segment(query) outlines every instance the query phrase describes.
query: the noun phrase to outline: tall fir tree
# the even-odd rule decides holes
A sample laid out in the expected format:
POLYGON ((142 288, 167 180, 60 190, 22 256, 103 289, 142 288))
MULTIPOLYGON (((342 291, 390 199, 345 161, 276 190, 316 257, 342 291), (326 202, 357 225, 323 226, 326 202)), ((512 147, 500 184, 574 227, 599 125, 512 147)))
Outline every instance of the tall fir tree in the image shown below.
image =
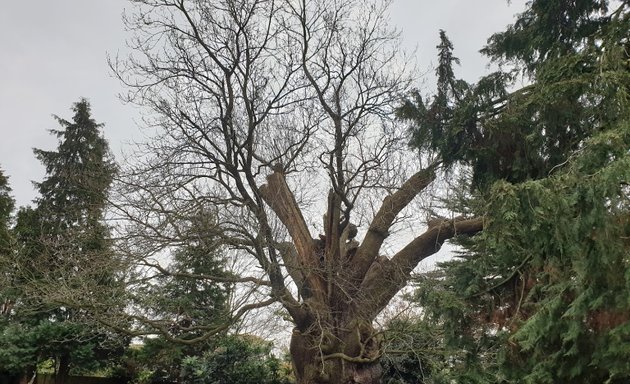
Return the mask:
POLYGON ((417 298, 427 307, 424 319, 441 328, 453 363, 448 367, 459 382, 534 383, 624 383, 630 379, 630 306, 629 243, 630 196, 628 191, 630 134, 630 79, 628 47, 630 26, 629 3, 594 0, 564 1, 534 0, 506 31, 492 36, 483 52, 509 70, 496 72, 467 87, 469 91, 459 99, 453 96, 451 118, 434 128, 426 124, 426 106, 412 99, 403 107, 402 116, 414 122, 416 131, 427 132, 429 142, 446 163, 456 166, 463 164, 472 168, 472 190, 477 198, 467 201, 468 208, 486 217, 483 234, 474 239, 461 239, 465 249, 457 259, 444 264, 438 272, 422 279, 417 298), (529 85, 513 90, 516 79, 523 74, 529 85))
POLYGON ((88 314, 78 303, 97 303, 96 297, 104 298, 112 296, 119 285, 116 280, 115 259, 112 254, 107 226, 103 222, 107 201, 107 193, 115 172, 115 167, 110 156, 107 141, 101 136, 101 126, 91 117, 90 104, 84 98, 73 106, 74 115, 71 121, 54 116, 63 129, 50 131, 60 139, 57 149, 52 151, 34 149, 35 156, 45 165, 46 173, 44 180, 36 185, 40 195, 35 201, 37 207, 20 209, 15 230, 19 248, 17 257, 23 297, 22 304, 23 323, 37 345, 37 356, 54 358, 58 383, 64 383, 71 369, 91 368, 90 361, 105 359, 117 350, 122 351, 124 340, 85 322, 88 314), (77 302, 71 302, 68 298, 75 298, 77 302))
POLYGON ((36 184, 40 194, 36 201, 38 209, 42 214, 42 222, 47 234, 52 237, 80 229, 81 250, 101 250, 105 248, 106 229, 102 222, 108 191, 116 168, 110 158, 107 141, 101 136, 100 129, 103 125, 97 123, 91 117, 90 106, 87 100, 83 99, 73 106, 74 113, 72 123, 55 115, 56 119, 63 129, 50 131, 60 139, 57 151, 34 150, 35 155, 45 166, 47 175, 43 182, 36 184))

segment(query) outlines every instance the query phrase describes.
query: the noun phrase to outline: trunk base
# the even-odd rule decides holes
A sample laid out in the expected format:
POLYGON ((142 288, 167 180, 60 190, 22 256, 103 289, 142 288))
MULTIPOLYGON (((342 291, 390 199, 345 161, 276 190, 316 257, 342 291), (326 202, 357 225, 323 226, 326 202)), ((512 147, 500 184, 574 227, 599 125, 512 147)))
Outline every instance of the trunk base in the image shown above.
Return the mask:
POLYGON ((381 383, 382 369, 379 362, 380 344, 373 334, 373 328, 367 323, 357 323, 362 326, 355 325, 347 328, 337 336, 326 330, 321 331, 317 334, 303 333, 298 330, 294 330, 291 338, 290 351, 297 383, 302 384, 376 384, 381 383))

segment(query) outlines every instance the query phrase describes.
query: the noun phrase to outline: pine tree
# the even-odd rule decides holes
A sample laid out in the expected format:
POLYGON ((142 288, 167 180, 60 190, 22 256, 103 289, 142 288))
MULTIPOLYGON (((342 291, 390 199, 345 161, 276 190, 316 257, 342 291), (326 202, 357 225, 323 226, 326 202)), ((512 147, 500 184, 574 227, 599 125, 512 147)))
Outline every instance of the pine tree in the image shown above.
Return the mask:
POLYGON ((430 152, 439 153, 446 163, 451 163, 461 158, 464 130, 460 129, 445 130, 445 125, 454 119, 454 108, 457 102, 461 102, 470 91, 471 85, 455 77, 453 66, 460 63, 459 59, 454 56, 454 46, 447 36, 445 30, 440 30, 440 44, 436 47, 438 51, 438 67, 436 68, 437 88, 430 104, 426 104, 417 90, 412 93, 412 99, 405 102, 398 112, 400 118, 414 122, 411 145, 423 152, 430 152))
POLYGON ((97 250, 105 248, 104 240, 106 231, 102 223, 103 215, 107 199, 107 193, 116 169, 110 159, 107 141, 99 134, 102 124, 98 124, 90 117, 90 104, 84 99, 73 106, 75 114, 72 123, 56 116, 55 117, 64 130, 50 130, 61 140, 56 151, 34 150, 35 155, 45 166, 47 175, 44 181, 36 184, 41 196, 36 200, 38 210, 42 213, 45 230, 51 236, 80 228, 81 238, 81 249, 97 250))

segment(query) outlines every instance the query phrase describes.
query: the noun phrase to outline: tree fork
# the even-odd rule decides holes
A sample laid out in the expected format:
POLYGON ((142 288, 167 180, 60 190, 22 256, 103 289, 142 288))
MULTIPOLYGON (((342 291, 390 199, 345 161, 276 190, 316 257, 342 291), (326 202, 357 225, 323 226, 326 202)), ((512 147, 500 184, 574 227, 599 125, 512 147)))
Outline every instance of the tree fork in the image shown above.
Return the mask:
POLYGON ((272 209, 287 229, 293 241, 297 255, 297 265, 301 267, 304 278, 304 284, 308 285, 309 291, 317 301, 324 302, 326 289, 324 281, 318 274, 313 272, 320 270, 319 262, 315 251, 314 242, 301 211, 293 194, 287 185, 285 175, 281 172, 275 171, 267 177, 267 184, 263 185, 259 188, 260 194, 263 199, 272 209))
POLYGON ((438 164, 434 164, 425 169, 420 170, 413 175, 395 192, 384 199, 380 208, 372 221, 364 239, 357 251, 355 258, 355 265, 353 275, 354 279, 363 279, 368 270, 376 259, 383 243, 389 234, 388 232, 397 215, 421 192, 436 178, 435 169, 438 164))
POLYGON ((420 261, 438 252, 445 241, 459 234, 472 235, 478 233, 484 228, 484 218, 458 218, 451 220, 444 220, 441 224, 429 227, 424 233, 413 240, 390 259, 386 257, 379 258, 368 270, 359 290, 362 294, 358 301, 357 309, 365 312, 365 316, 375 317, 407 282, 411 274, 420 261))

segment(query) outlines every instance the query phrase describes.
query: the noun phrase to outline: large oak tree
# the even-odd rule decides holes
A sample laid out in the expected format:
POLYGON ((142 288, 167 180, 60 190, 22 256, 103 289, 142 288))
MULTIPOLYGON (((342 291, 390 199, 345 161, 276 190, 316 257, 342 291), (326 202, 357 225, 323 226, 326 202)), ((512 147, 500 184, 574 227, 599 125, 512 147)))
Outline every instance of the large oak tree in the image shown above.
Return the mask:
MULTIPOLYGON (((216 218, 214 233, 243 258, 250 258, 257 265, 245 275, 216 278, 241 285, 234 292, 258 292, 232 312, 233 322, 249 310, 279 302, 295 325, 291 342, 291 354, 299 383, 370 383, 379 381, 380 338, 371 323, 404 285, 419 262, 438 251, 443 243, 457 234, 473 234, 482 229, 482 219, 465 217, 432 221, 424 232, 389 240, 406 219, 423 217, 411 204, 434 183, 441 170, 440 158, 420 158, 407 150, 407 128, 394 119, 395 107, 410 85, 406 64, 399 55, 397 35, 388 24, 387 1, 232 0, 135 0, 136 12, 125 20, 135 35, 130 44, 136 52, 126 60, 111 60, 115 72, 129 88, 129 100, 147 108, 153 137, 136 156, 120 186, 119 207, 129 225, 120 243, 130 256, 147 268, 156 267, 165 251, 185 243, 191 218, 204 211, 216 218)), ((143 326, 168 332, 168 323, 133 316, 143 326)))

